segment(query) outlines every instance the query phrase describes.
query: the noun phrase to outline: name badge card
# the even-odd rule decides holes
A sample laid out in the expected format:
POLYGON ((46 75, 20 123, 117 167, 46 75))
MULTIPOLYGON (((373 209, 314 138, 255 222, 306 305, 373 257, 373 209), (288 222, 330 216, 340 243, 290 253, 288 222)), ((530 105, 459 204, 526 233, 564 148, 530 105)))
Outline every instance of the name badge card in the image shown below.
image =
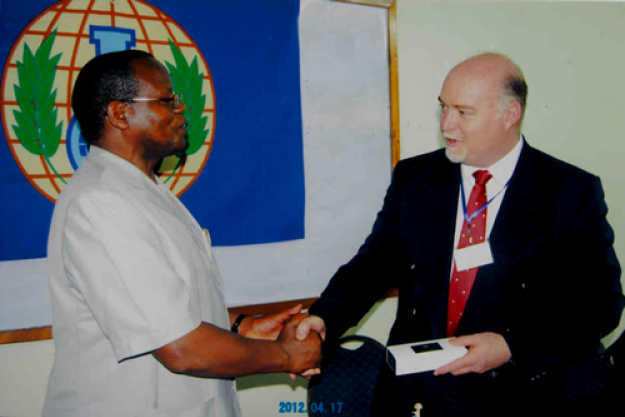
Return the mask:
POLYGON ((455 261, 458 271, 462 271, 494 263, 489 243, 486 242, 469 246, 455 251, 455 261))

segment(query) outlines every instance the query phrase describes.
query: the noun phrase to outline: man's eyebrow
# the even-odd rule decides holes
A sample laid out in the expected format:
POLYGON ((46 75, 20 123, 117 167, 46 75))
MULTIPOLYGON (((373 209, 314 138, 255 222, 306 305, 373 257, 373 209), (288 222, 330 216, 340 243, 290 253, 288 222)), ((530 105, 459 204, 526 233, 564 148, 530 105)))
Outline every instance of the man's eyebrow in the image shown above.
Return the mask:
MULTIPOLYGON (((460 109, 469 110, 475 110, 475 107, 470 105, 458 104, 457 105, 453 105, 452 107, 460 109)), ((438 100, 440 102, 438 103, 447 105, 442 99, 439 95, 438 100)))

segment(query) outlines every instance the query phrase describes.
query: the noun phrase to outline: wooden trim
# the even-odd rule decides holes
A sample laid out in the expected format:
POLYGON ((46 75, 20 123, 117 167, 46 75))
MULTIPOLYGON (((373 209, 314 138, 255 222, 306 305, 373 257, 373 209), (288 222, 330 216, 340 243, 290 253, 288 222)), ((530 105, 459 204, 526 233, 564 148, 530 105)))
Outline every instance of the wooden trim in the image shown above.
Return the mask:
MULTIPOLYGON (((302 304, 303 310, 307 310, 318 298, 303 299, 272 303, 244 306, 229 308, 229 312, 238 314, 257 315, 263 315, 275 313, 291 308, 298 304, 302 304)), ((36 328, 4 331, 0 331, 0 345, 7 344, 27 342, 48 340, 52 339, 52 328, 50 326, 36 328)), ((382 299, 397 297, 397 288, 391 288, 382 299)))
POLYGON ((48 327, 43 327, 27 329, 4 331, 0 331, 0 345, 5 344, 27 342, 45 340, 53 339, 52 338, 51 326, 46 326, 48 327))
POLYGON ((353 4, 360 5, 372 6, 386 8, 390 8, 395 2, 395 0, 333 0, 333 1, 353 4))
MULTIPOLYGON (((392 164, 393 168, 400 158, 399 93, 399 87, 397 57, 397 48, 396 1, 392 0, 334 0, 334 1, 388 8, 389 38, 389 65, 390 87, 391 135, 391 144, 392 164)), ((229 308, 229 311, 238 314, 261 315, 274 313, 285 310, 301 303, 304 309, 308 309, 317 298, 304 299, 229 308)), ((47 340, 52 339, 52 333, 51 326, 37 328, 0 331, 0 345, 5 344, 47 340)), ((398 289, 394 286, 383 298, 397 297, 398 289)))
MULTIPOLYGON (((229 308, 229 312, 238 314, 259 315, 271 314, 288 309, 298 304, 302 304, 304 309, 308 309, 317 298, 304 299, 273 303, 237 307, 229 308)), ((36 328, 4 331, 0 331, 0 345, 5 344, 17 343, 35 341, 48 340, 52 339, 52 329, 50 326, 36 328)))
POLYGON ((275 313, 291 308, 298 304, 302 304, 305 311, 319 298, 309 298, 307 299, 292 300, 281 302, 271 303, 237 307, 229 308, 229 312, 239 314, 245 314, 253 316, 256 315, 263 315, 275 313))
POLYGON ((395 1, 390 8, 388 14, 389 40, 389 66, 390 80, 389 84, 390 90, 391 133, 391 143, 392 165, 393 169, 401 157, 400 150, 400 133, 399 88, 398 54, 397 35, 397 6, 395 1))

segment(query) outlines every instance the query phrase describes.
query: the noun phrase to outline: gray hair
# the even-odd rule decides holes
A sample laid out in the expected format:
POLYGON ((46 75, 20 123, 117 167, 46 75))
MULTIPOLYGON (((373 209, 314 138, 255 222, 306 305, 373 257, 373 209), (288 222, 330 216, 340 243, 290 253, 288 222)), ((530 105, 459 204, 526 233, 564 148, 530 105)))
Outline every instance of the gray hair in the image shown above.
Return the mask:
POLYGON ((497 105, 499 113, 502 117, 506 108, 515 101, 519 102, 521 109, 521 119, 523 118, 525 111, 528 91, 528 87, 522 74, 519 68, 518 74, 511 74, 506 77, 497 105))

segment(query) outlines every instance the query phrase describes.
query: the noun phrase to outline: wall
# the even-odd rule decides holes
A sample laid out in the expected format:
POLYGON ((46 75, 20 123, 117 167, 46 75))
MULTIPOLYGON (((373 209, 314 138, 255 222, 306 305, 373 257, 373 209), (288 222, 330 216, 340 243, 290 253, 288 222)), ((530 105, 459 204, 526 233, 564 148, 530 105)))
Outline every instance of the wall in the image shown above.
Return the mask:
MULTIPOLYGON (((622 134, 625 130, 625 118, 623 114, 623 100, 625 89, 622 79, 625 60, 622 49, 625 42, 625 4, 605 2, 428 2, 400 0, 398 4, 398 27, 401 125, 401 153, 402 159, 442 147, 438 123, 438 97, 444 78, 453 66, 472 55, 488 51, 498 51, 511 57, 523 69, 529 88, 528 105, 522 130, 531 145, 601 176, 610 211, 608 218, 615 230, 617 239, 615 247, 620 260, 625 263, 625 248, 622 237, 625 232, 625 196, 622 191, 625 178, 622 162, 625 155, 622 134)), ((605 340, 611 342, 616 332, 605 340)))

